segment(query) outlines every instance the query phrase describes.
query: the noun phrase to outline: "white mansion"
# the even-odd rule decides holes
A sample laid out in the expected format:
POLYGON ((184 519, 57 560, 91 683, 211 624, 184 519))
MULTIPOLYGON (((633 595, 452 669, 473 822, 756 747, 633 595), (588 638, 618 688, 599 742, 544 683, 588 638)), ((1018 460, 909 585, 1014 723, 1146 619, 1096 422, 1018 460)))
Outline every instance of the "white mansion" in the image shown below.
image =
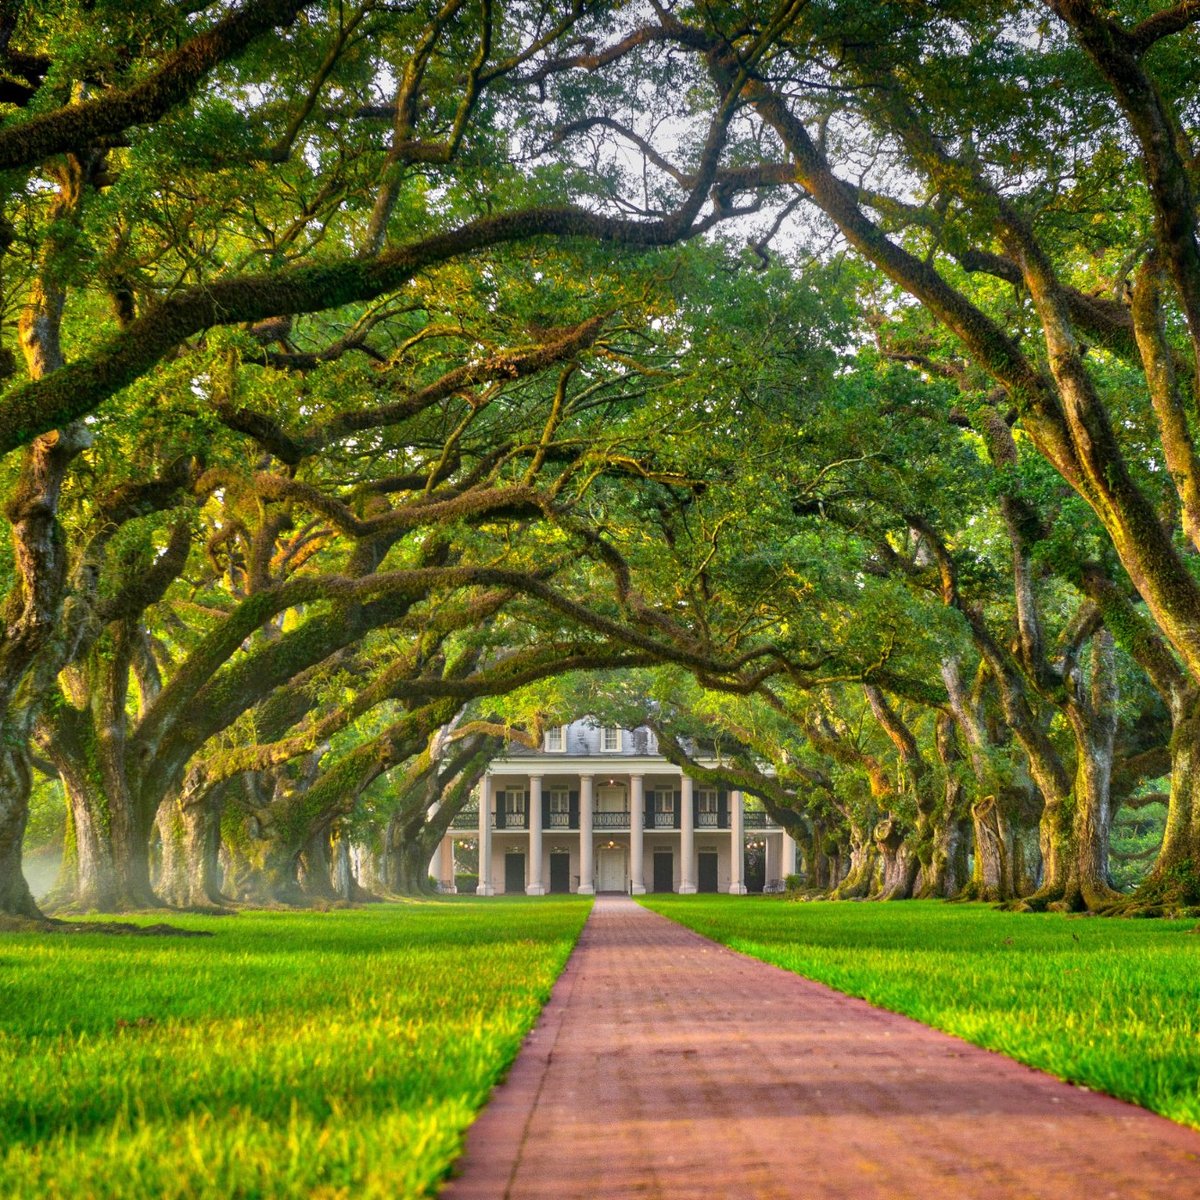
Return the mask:
MULTIPOLYGON (((650 729, 623 730, 584 719, 547 731, 541 750, 513 747, 489 765, 479 787, 477 805, 457 815, 430 867, 442 890, 454 891, 454 841, 468 829, 477 830, 480 869, 478 895, 617 892, 730 892, 775 890, 785 876, 795 871, 797 845, 759 806, 747 807, 740 791, 699 785, 660 754, 650 729)), ((715 766, 715 760, 697 759, 701 766, 715 766)))

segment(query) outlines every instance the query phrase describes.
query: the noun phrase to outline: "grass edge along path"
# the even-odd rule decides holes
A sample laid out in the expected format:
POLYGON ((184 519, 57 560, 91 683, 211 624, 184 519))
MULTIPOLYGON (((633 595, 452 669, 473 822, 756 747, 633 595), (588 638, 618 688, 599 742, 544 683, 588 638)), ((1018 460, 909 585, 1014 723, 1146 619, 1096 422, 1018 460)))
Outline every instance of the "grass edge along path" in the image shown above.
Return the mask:
POLYGON ((639 899, 645 906, 721 944, 1054 1075, 1063 1080, 1133 1102, 1177 1122, 1200 1130, 1200 938, 1191 934, 1195 921, 1118 921, 998 912, 987 906, 913 901, 900 904, 794 903, 771 897, 686 897, 655 895, 639 899))
POLYGON ((248 1197, 401 1198, 431 1196, 461 1151, 465 1131, 511 1064, 575 946, 591 906, 584 898, 487 900, 464 897, 402 903, 326 913, 243 912, 234 918, 177 917, 175 923, 216 933, 201 939, 0 934, 0 1194, 10 1200, 83 1196, 119 1200, 248 1197))

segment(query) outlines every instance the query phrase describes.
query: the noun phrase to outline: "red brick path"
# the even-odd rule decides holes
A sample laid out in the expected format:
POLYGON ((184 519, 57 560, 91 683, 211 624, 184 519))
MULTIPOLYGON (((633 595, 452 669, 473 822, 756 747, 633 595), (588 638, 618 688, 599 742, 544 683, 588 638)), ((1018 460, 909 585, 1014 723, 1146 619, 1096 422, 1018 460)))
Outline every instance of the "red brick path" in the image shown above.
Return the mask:
POLYGON ((450 1200, 605 1200, 637 1196, 659 1200, 984 1200, 1192 1200, 1200 1197, 1200 1135, 1127 1104, 1081 1089, 714 944, 624 899, 600 899, 539 1023, 510 1073, 470 1132, 460 1175, 441 1195, 450 1200))

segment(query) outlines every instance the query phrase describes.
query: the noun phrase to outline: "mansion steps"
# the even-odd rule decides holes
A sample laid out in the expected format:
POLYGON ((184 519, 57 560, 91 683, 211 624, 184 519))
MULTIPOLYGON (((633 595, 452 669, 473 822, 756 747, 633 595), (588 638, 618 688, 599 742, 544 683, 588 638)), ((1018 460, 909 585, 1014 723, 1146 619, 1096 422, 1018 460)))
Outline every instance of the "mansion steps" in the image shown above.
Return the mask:
MULTIPOLYGON (((516 746, 490 764, 478 787, 478 803, 457 815, 430 867, 442 891, 454 891, 454 842, 473 829, 480 845, 478 895, 619 892, 730 892, 776 890, 796 868, 796 842, 758 806, 747 807, 740 791, 699 785, 658 753, 655 738, 649 729, 623 730, 584 719, 547 731, 541 751, 516 746)), ((703 766, 715 765, 715 760, 696 760, 703 766)))

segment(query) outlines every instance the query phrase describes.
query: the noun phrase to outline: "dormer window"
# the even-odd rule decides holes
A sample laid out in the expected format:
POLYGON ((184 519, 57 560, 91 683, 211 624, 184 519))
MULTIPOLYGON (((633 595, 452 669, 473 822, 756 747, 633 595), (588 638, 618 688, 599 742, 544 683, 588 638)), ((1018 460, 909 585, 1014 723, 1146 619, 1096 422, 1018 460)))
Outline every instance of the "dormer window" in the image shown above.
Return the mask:
POLYGON ((621 731, 619 727, 603 726, 601 730, 601 752, 618 753, 621 749, 621 731))
POLYGON ((566 730, 564 726, 548 728, 545 733, 544 742, 545 751, 551 753, 564 753, 566 749, 566 730))

